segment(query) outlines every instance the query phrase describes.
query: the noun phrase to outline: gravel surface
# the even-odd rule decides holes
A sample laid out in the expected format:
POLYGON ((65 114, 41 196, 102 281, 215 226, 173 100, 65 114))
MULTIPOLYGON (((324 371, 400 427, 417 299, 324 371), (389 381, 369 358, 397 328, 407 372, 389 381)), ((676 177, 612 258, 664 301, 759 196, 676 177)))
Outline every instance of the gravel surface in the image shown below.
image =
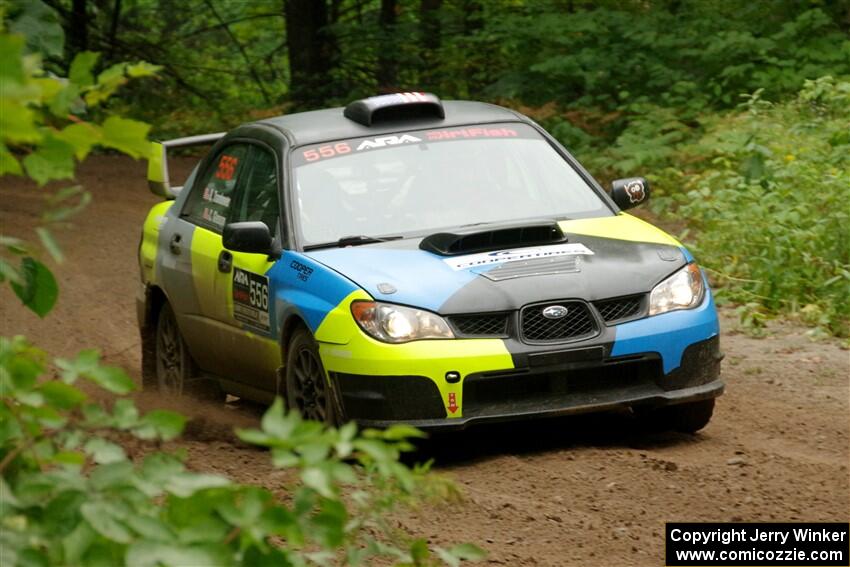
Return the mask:
MULTIPOLYGON (((431 504, 398 515, 399 524, 435 543, 474 541, 489 550, 491 565, 662 565, 665 521, 848 521, 850 517, 849 440, 850 356, 836 341, 811 342, 802 328, 775 324, 770 337, 756 340, 738 332, 732 314, 723 312, 722 347, 727 355, 722 368, 728 392, 719 399, 712 423, 695 436, 645 431, 629 415, 609 414, 485 427, 429 439, 418 456, 436 459, 435 469, 455 480, 464 494, 459 502, 431 504)), ((145 189, 145 164, 118 157, 96 156, 80 167, 79 181, 94 194, 93 204, 60 237, 68 259, 56 272, 61 285, 58 306, 43 322, 20 306, 6 285, 0 291, 0 335, 24 334, 54 355, 66 355, 96 345, 110 363, 121 365, 138 379, 140 358, 134 303, 138 284, 137 251, 142 220, 156 198, 145 189)), ((240 445, 230 432, 232 426, 253 424, 260 410, 235 402, 219 408, 186 405, 182 409, 195 417, 180 445, 187 450, 192 468, 219 472, 244 482, 280 487, 281 475, 270 467, 266 453, 240 445)), ((44 191, 6 176, 0 182, 0 233, 28 236, 41 211, 44 191)), ((144 406, 161 403, 150 395, 142 395, 144 406)), ((189 160, 176 165, 185 171, 189 160)))

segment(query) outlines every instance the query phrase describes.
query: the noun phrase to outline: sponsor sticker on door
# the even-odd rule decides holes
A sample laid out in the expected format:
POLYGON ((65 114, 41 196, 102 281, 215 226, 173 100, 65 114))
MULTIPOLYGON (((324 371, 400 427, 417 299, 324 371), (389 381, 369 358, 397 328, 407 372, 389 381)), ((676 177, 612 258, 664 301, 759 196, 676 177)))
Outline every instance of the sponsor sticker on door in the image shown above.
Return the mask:
POLYGON ((267 277, 234 267, 233 276, 233 310, 235 319, 249 326, 265 332, 270 332, 269 301, 269 281, 267 277))

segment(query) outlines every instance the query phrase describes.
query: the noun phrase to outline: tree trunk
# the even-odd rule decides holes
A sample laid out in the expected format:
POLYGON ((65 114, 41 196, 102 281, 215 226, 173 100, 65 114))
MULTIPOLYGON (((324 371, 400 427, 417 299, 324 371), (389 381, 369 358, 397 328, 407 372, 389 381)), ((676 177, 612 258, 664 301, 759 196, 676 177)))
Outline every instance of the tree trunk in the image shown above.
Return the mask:
POLYGON ((88 49, 88 33, 87 0, 73 0, 68 29, 70 52, 71 60, 78 53, 88 49))
POLYGON ((122 4, 122 0, 115 0, 111 16, 111 21, 109 33, 109 49, 107 58, 110 62, 114 60, 114 56, 116 49, 116 42, 122 4))
POLYGON ((438 51, 441 45, 441 30, 440 9, 442 5, 442 0, 420 0, 420 35, 421 57, 423 65, 420 75, 420 81, 421 87, 427 90, 433 90, 437 83, 438 51))
MULTIPOLYGON (((462 89, 465 97, 477 97, 483 86, 480 75, 483 70, 492 68, 489 59, 492 53, 488 50, 481 50, 477 48, 470 49, 465 47, 464 83, 462 89)), ((480 33, 484 26, 484 12, 483 3, 479 0, 463 0, 463 29, 464 37, 471 38, 480 33)))
POLYGON ((394 92, 396 88, 396 75, 397 67, 396 52, 393 48, 395 26, 397 19, 397 0, 381 0, 381 6, 379 16, 380 37, 378 58, 377 79, 379 92, 394 92))
POLYGON ((336 53, 335 39, 325 30, 328 23, 328 7, 325 0, 286 0, 285 7, 287 42, 290 76, 290 96, 298 107, 311 107, 320 106, 333 90, 329 75, 333 67, 336 53))

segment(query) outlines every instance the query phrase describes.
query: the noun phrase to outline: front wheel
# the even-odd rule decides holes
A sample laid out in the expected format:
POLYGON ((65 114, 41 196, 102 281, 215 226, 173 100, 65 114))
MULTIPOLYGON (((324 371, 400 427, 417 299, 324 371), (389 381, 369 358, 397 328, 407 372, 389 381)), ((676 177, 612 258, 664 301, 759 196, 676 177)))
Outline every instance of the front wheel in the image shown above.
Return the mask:
POLYGON ((293 335, 289 343, 286 356, 286 398, 290 408, 299 412, 302 417, 332 425, 337 425, 337 413, 328 380, 320 358, 318 346, 315 340, 307 329, 299 328, 293 335))
POLYGON ((672 430, 684 433, 695 433, 705 427, 711 419, 715 405, 715 398, 668 406, 653 410, 647 415, 652 425, 659 429, 672 430))

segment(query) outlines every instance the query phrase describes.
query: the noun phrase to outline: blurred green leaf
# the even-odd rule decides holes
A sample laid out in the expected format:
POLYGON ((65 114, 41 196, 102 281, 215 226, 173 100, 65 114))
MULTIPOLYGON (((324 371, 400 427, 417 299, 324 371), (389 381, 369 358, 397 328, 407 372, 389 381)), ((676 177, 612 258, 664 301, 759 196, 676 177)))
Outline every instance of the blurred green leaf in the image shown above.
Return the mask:
POLYGON ((126 526, 144 539, 161 542, 171 543, 175 541, 175 537, 173 531, 162 521, 159 518, 142 515, 132 515, 125 519, 126 526))
POLYGON ((58 286, 52 273, 45 265, 31 257, 24 257, 19 272, 21 281, 10 283, 15 293, 25 306, 42 318, 46 316, 54 306, 58 296, 58 286))
POLYGON ((36 227, 36 232, 45 248, 51 256, 57 263, 61 263, 64 259, 64 257, 59 246, 48 229, 44 227, 36 227))
POLYGON ((23 51, 25 43, 25 39, 23 35, 16 35, 0 34, 0 59, 3 63, 0 67, 0 82, 7 88, 12 84, 23 84, 25 77, 23 63, 23 51))
POLYGON ((57 367, 62 371, 61 376, 63 381, 70 384, 74 383, 80 375, 89 372, 97 367, 100 355, 98 351, 94 349, 86 349, 78 352, 76 357, 72 360, 58 358, 54 361, 57 367))
MULTIPOLYGON (((51 57, 62 57, 64 42, 64 32, 55 11, 50 8, 41 0, 27 0, 19 4, 23 9, 9 27, 11 32, 23 34, 27 39, 28 50, 35 53, 42 53, 51 57)), ((5 65, 6 59, 2 59, 5 65)))
MULTIPOLYGON (((80 87, 72 83, 58 84, 60 88, 50 97, 45 100, 48 104, 48 108, 51 114, 57 118, 65 120, 68 119, 70 114, 82 113, 85 109, 85 105, 80 96, 81 91, 80 87)), ((50 84, 57 85, 57 83, 48 81, 46 84, 50 84)))
POLYGON ((67 410, 77 407, 87 399, 86 395, 78 389, 63 382, 52 380, 41 384, 39 391, 44 397, 47 402, 60 409, 67 410))
POLYGON ((71 64, 68 77, 71 82, 82 87, 90 85, 94 82, 94 77, 92 71, 100 56, 97 52, 84 51, 76 54, 71 64))
POLYGON ((487 556, 486 552, 477 546, 470 544, 459 544, 448 550, 441 548, 436 548, 436 553, 445 564, 451 567, 458 567, 462 561, 469 561, 474 562, 483 561, 487 556))
POLYGON ((28 175, 40 185, 52 180, 74 178, 74 147, 59 138, 49 136, 35 150, 23 159, 23 164, 28 175))
POLYGON ((117 543, 128 544, 134 540, 133 536, 122 520, 125 516, 121 509, 107 502, 87 502, 81 506, 80 511, 83 517, 94 530, 102 536, 117 543))
POLYGON ((180 435, 184 428, 187 418, 175 412, 164 410, 154 410, 144 415, 140 421, 138 427, 134 430, 134 434, 143 439, 161 438, 163 440, 170 440, 180 435))
POLYGON ((11 489, 3 476, 0 476, 0 504, 4 504, 3 505, 5 509, 5 506, 10 506, 15 508, 21 505, 14 495, 11 489))
POLYGON ((345 535, 345 527, 348 517, 345 507, 340 500, 324 499, 321 504, 319 512, 312 518, 312 530, 311 534, 320 544, 326 548, 333 549, 339 547, 343 543, 345 535))
POLYGON ((90 106, 95 106, 107 100, 121 86, 127 82, 127 77, 125 73, 127 67, 127 63, 117 63, 104 70, 98 75, 96 85, 86 93, 85 100, 90 106))
POLYGON ((20 164, 17 160, 8 150, 4 144, 0 143, 0 176, 8 174, 17 175, 21 175, 23 171, 20 164))
POLYGON ((424 438, 428 436, 422 431, 412 426, 405 424, 396 424, 398 425, 393 425, 384 430, 382 437, 389 441, 398 441, 413 438, 424 438))
POLYGON ((89 454, 96 463, 101 464, 107 464, 114 463, 126 460, 126 454, 121 446, 99 437, 93 437, 87 441, 84 447, 85 452, 89 454))
POLYGON ((135 389, 135 385, 132 379, 126 373, 123 369, 113 366, 98 366, 85 373, 85 376, 93 382, 106 390, 116 394, 127 394, 135 389))
POLYGON ((55 135, 55 136, 71 145, 74 149, 75 157, 79 160, 85 159, 93 146, 99 144, 102 138, 100 127, 91 123, 75 123, 67 126, 55 135))
POLYGON ((4 283, 7 279, 11 282, 20 282, 19 272, 16 268, 2 259, 0 259, 0 283, 4 283))
POLYGON ((301 479, 305 485, 315 490, 321 495, 326 498, 333 498, 335 493, 335 488, 331 478, 327 471, 321 468, 315 466, 304 469, 301 474, 301 479))
POLYGON ((126 70, 127 76, 131 78, 139 78, 153 75, 163 68, 161 67, 163 66, 151 64, 147 62, 142 61, 137 63, 128 64, 126 70))
POLYGON ((150 143, 147 139, 147 135, 150 129, 149 125, 138 121, 112 116, 103 123, 101 145, 116 149, 136 158, 147 157, 150 149, 150 143))
POLYGON ((208 474, 182 473, 173 476, 167 483, 166 490, 178 497, 185 498, 192 496, 195 492, 212 488, 218 488, 230 485, 230 481, 226 478, 221 476, 208 474))
POLYGON ((286 440, 291 436, 297 425, 298 421, 297 417, 293 414, 285 414, 282 399, 278 396, 273 403, 265 413, 262 418, 261 425, 264 432, 272 436, 282 440, 286 440))
POLYGON ((216 567, 228 567, 234 564, 231 554, 225 545, 217 544, 190 545, 184 544, 170 544, 152 541, 142 540, 132 544, 127 550, 126 561, 127 567, 184 567, 193 566, 216 567))
MULTIPOLYGON (((42 139, 42 135, 36 127, 34 112, 22 104, 17 103, 4 97, 0 99, 0 139, 5 143, 11 143, 14 148, 14 143, 33 143, 38 142, 42 139)), ((14 168, 7 156, 5 168, 14 168)))
POLYGON ((121 486, 127 486, 132 483, 133 475, 133 464, 128 461, 113 461, 113 462, 101 464, 93 469, 89 478, 89 481, 92 487, 99 491, 121 486))
POLYGON ((112 412, 115 422, 115 427, 124 430, 134 427, 139 423, 139 412, 133 401, 129 399, 117 399, 113 405, 112 412))
POLYGON ((28 249, 26 243, 20 239, 12 237, 4 236, 0 235, 0 246, 6 247, 8 251, 12 252, 13 254, 24 255, 28 254, 28 249))
POLYGON ((409 549, 413 565, 417 566, 422 565, 427 565, 426 561, 430 558, 431 554, 426 541, 423 539, 415 539, 410 545, 409 549))

